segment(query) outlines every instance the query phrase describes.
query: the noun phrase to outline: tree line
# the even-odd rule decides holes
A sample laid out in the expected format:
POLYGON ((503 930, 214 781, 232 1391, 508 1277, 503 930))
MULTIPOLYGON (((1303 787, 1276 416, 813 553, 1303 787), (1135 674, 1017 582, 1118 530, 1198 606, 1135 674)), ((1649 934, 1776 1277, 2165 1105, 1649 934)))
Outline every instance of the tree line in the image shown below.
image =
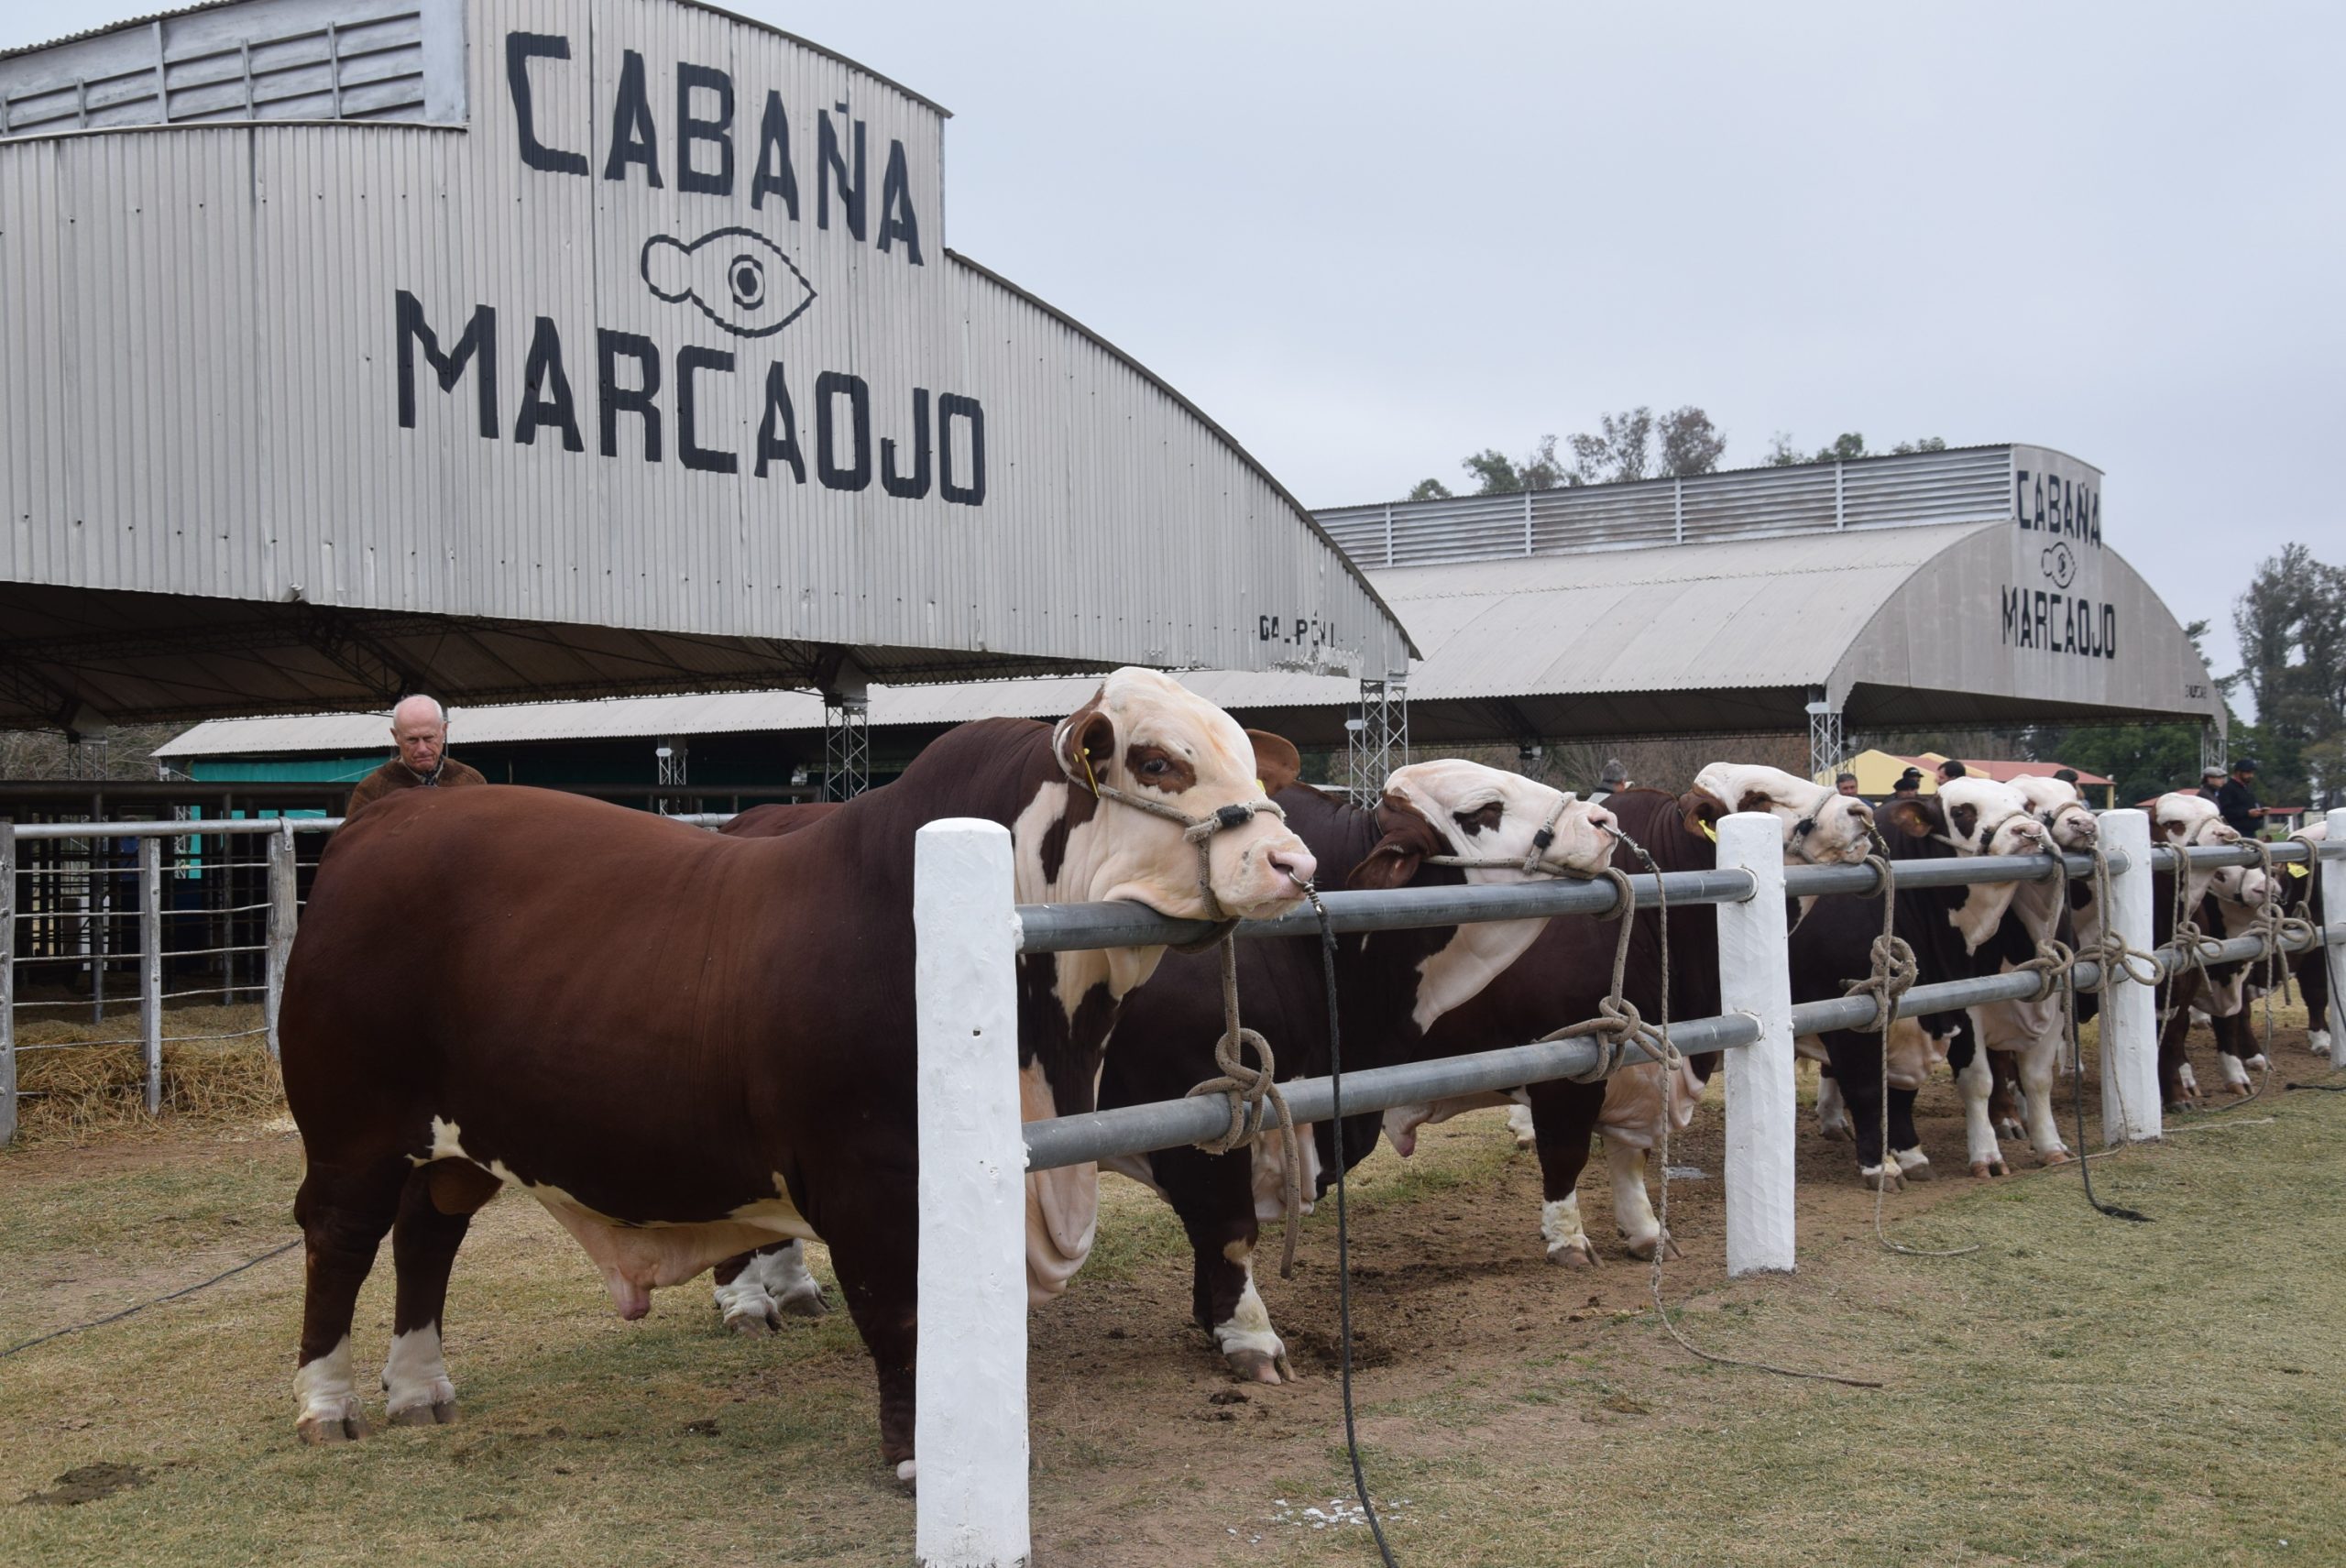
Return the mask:
MULTIPOLYGON (((1473 487, 1466 494, 1493 495, 1706 474, 1716 470, 1728 439, 1702 407, 1687 405, 1657 415, 1649 405, 1600 415, 1596 431, 1573 434, 1564 441, 1546 434, 1518 459, 1494 446, 1462 457, 1460 465, 1473 487)), ((1772 435, 1763 465, 1780 466, 1813 462, 1847 461, 1872 455, 1861 433, 1844 433, 1812 455, 1801 451, 1787 432, 1772 435)), ((1444 499, 1459 494, 1438 477, 1428 477, 1409 490, 1409 500, 1444 499)), ((1889 455, 1946 449, 1944 439, 1930 437, 1894 444, 1889 455)))

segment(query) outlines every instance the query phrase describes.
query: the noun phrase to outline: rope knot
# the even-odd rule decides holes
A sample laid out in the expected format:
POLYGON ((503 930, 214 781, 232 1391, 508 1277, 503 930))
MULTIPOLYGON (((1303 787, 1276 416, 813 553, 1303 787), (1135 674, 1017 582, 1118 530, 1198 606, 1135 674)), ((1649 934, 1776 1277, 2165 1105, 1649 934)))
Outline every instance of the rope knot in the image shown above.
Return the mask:
POLYGON ((1283 1159, 1286 1215, 1281 1277, 1291 1277, 1301 1214, 1302 1160, 1292 1113, 1276 1079, 1276 1058, 1264 1036, 1240 1023, 1234 939, 1225 931, 1221 943, 1221 976, 1225 1029, 1215 1045, 1214 1058, 1221 1075, 1192 1087, 1186 1097, 1226 1095, 1230 1120, 1224 1132, 1193 1146, 1202 1153, 1219 1156, 1258 1144, 1275 1119, 1283 1159), (1242 1052, 1251 1046, 1260 1067, 1247 1065, 1242 1052))

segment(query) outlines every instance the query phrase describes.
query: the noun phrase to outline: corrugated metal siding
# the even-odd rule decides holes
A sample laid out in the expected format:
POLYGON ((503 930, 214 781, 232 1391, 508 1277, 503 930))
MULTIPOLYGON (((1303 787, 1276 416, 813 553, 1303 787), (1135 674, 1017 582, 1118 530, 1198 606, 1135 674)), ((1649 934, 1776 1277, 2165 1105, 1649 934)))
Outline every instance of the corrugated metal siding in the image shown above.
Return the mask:
POLYGON ((1993 446, 1862 459, 1848 463, 1744 470, 1670 479, 1325 510, 1314 515, 1356 562, 1376 567, 1643 548, 1647 546, 2012 518, 2011 446, 1993 446))
POLYGON ((0 356, 42 378, 0 414, 11 529, 0 579, 683 632, 1198 667, 1399 665, 1405 635, 1348 562, 1246 455, 1120 355, 943 249, 940 118, 934 107, 822 51, 704 9, 639 0, 581 8, 550 0, 477 0, 470 8, 470 131, 387 125, 202 127, 0 143, 0 356), (904 499, 751 474, 767 364, 783 363, 809 470, 816 464, 817 374, 850 371, 870 385, 872 439, 909 436, 911 388, 976 397, 986 410, 987 496, 981 507, 904 499), (693 239, 733 225, 757 229, 816 280, 815 305, 773 337, 732 337, 692 307, 655 297, 639 271, 649 236, 693 239), (446 349, 479 304, 497 309, 497 439, 475 433, 477 364, 445 394, 418 356, 416 429, 397 423, 394 299, 412 293, 446 349), (725 69, 735 82, 736 195, 683 193, 674 177, 674 73, 679 60, 725 69), (662 462, 639 460, 640 421, 619 419, 616 458, 598 453, 596 331, 641 334, 662 351, 662 462), (869 239, 817 226, 817 116, 842 103, 868 126, 869 239), (553 430, 527 447, 510 440, 535 319, 555 323, 586 451, 573 455, 553 430), (516 30, 573 37, 573 57, 532 68, 540 137, 590 158, 588 179, 525 168, 505 81, 504 38, 516 30), (644 55, 664 185, 599 178, 624 51, 644 55), (788 105, 801 219, 747 203, 757 119, 769 88, 788 105), (700 444, 741 455, 733 476, 680 465, 675 355, 687 345, 734 355, 733 374, 702 373, 700 444), (905 145, 925 266, 874 247, 889 143, 905 145))

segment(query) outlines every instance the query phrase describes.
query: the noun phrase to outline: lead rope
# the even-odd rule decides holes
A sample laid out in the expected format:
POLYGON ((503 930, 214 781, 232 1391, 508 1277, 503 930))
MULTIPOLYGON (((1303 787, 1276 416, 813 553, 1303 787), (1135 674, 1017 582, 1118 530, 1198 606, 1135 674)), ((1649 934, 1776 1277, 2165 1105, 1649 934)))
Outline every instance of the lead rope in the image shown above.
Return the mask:
POLYGON ((1331 1124, 1334 1164, 1338 1236, 1341 1394, 1347 1451, 1357 1497, 1386 1568, 1398 1568, 1367 1488, 1358 1444, 1353 1383, 1353 1343, 1349 1267, 1347 1195, 1339 1003, 1335 968, 1336 941, 1331 920, 1313 884, 1300 883, 1319 923, 1330 1039, 1331 1124))
POLYGON ((1226 1095, 1231 1120, 1224 1133, 1192 1146, 1204 1154, 1220 1156, 1257 1143, 1267 1124, 1263 1110, 1266 1102, 1277 1120, 1284 1165, 1285 1228, 1280 1277, 1291 1279, 1301 1215, 1301 1158, 1292 1114, 1277 1080, 1273 1051, 1261 1034, 1240 1024, 1234 936, 1224 933, 1219 944, 1224 1027, 1213 1053, 1222 1075, 1191 1087, 1185 1097, 1226 1095), (1260 1068, 1247 1066, 1240 1053, 1250 1045, 1256 1054, 1260 1068))
MULTIPOLYGON (((2042 979, 2035 1000, 2044 1001, 2057 980, 2062 991, 2064 1028, 2073 1078, 2073 1109, 2077 1143, 2077 1160, 2082 1180, 2084 1194, 2091 1209, 2108 1217, 2135 1223, 2153 1223, 2152 1217, 2131 1208, 2102 1202, 2093 1190, 2090 1164, 2095 1156, 2088 1148, 2084 1105, 2085 1093, 2082 1059, 2077 1023, 2076 953, 2054 938, 2039 940, 2036 957, 2019 968, 2037 971, 2042 979)), ((2103 970, 2105 993, 2113 971, 2105 959, 2103 970)))
MULTIPOLYGON (((1896 874, 1891 861, 1883 854, 1868 855, 1864 864, 1873 871, 1885 906, 1881 933, 1871 945, 1872 976, 1847 988, 1848 995, 1868 995, 1875 999, 1880 1046, 1880 1079, 1878 1093, 1880 1167, 1873 1209, 1873 1229, 1879 1244, 1887 1250, 1909 1255, 1943 1258, 1965 1255, 1981 1250, 1978 1244, 1949 1249, 1918 1248, 1891 1241, 1885 1233, 1884 1208, 1892 1170, 1899 1168, 1889 1136, 1890 1039, 1901 1001, 1918 977, 1918 963, 1910 945, 1895 934, 1896 874)), ((1985 1050, 1984 1042, 1974 1041, 1975 1049, 1985 1050)))
MULTIPOLYGON (((1683 1058, 1668 1038, 1671 985, 1667 896, 1660 867, 1640 844, 1617 828, 1606 829, 1636 856, 1654 877, 1658 915, 1660 970, 1659 1021, 1654 1032, 1660 1042, 1663 1072, 1662 1126, 1658 1153, 1661 1169, 1657 1219, 1661 1229, 1650 1267, 1650 1292, 1662 1326, 1681 1347, 1698 1358, 1716 1365, 1751 1369, 1799 1379, 1825 1381, 1855 1387, 1880 1388, 1881 1382, 1824 1372, 1789 1368, 1761 1361, 1727 1356, 1696 1345, 1672 1319, 1662 1297, 1664 1263, 1669 1245, 1670 1162, 1675 1122, 1671 1102, 1676 1092, 1683 1058)), ((1620 895, 1616 911, 1626 934, 1634 922, 1633 892, 1627 874, 1606 868, 1620 895)), ((1626 954, 1627 941, 1617 943, 1616 994, 1620 990, 1620 954, 1626 954)))

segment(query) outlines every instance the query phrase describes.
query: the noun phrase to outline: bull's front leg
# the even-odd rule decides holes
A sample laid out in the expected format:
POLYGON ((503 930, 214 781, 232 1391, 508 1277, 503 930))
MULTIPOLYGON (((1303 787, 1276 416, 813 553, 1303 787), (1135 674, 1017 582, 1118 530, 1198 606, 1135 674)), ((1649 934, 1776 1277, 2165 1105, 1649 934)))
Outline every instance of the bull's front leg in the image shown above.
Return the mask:
POLYGON ((803 1244, 795 1240, 734 1256, 718 1265, 713 1271, 713 1294, 726 1329, 752 1337, 780 1330, 784 1316, 818 1317, 829 1310, 819 1284, 806 1266, 803 1244))
POLYGON ((1884 1087, 1879 1035, 1836 1029, 1824 1036, 1831 1065, 1851 1113, 1859 1178, 1866 1187, 1900 1190, 1905 1179, 1895 1160, 1885 1157, 1881 1124, 1884 1087))
POLYGON ((1529 1091, 1534 1121, 1535 1146, 1541 1170, 1543 1197, 1540 1229, 1549 1261, 1574 1267, 1592 1267, 1598 1262, 1595 1250, 1584 1230, 1577 1188, 1587 1161, 1593 1134, 1604 1103, 1605 1085, 1555 1080, 1532 1087, 1529 1091))
POLYGON ((2166 1020, 2158 1041, 2158 1069, 2163 1102, 2168 1111, 2197 1109, 2198 1088, 2186 1048, 2189 1028, 2189 1005, 2198 996, 2201 979, 2197 970, 2186 970, 2166 982, 2164 1004, 2172 1011, 2163 1014, 2166 1020))
POLYGON ((2010 1174, 2002 1156, 1991 1111, 1994 1085, 1990 1051, 1973 1047, 1956 1075, 1965 1113, 1967 1146, 1969 1172, 1974 1178, 1984 1179, 2010 1174))
POLYGON ((1253 1157, 1250 1149, 1212 1157, 1190 1148, 1160 1150, 1149 1157, 1157 1188, 1179 1215, 1193 1251, 1193 1319, 1211 1335, 1232 1373, 1243 1381, 1272 1385, 1295 1379, 1292 1364, 1256 1288, 1251 1265, 1260 1232, 1254 1194, 1253 1157))
POLYGON ((2018 1055, 2017 1067, 2022 1089, 2028 1138, 2042 1166, 2066 1163, 2071 1157, 2062 1138, 2053 1106, 2053 1089, 2067 1043, 2065 1032, 2057 1031, 2051 1036, 2034 1039, 2018 1055))
POLYGON ((1648 1151, 1608 1133, 1606 1137, 1606 1155, 1612 1184, 1615 1216, 1628 1250, 1634 1256, 1650 1261, 1659 1247, 1666 1259, 1681 1256, 1680 1250, 1667 1234, 1651 1202, 1646 1174, 1648 1151))

